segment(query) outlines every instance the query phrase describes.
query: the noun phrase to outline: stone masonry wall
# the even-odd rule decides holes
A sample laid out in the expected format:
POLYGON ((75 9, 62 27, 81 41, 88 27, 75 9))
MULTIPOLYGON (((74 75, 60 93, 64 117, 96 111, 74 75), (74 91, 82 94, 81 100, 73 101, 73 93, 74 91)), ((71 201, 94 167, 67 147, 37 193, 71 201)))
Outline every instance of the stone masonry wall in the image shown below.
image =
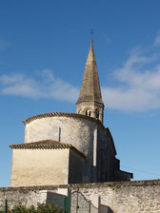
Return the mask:
POLYGON ((34 120, 27 124, 26 123, 25 132, 25 143, 36 142, 36 141, 47 140, 49 139, 59 141, 59 140, 64 143, 69 143, 71 144, 80 151, 86 155, 88 155, 89 150, 90 148, 90 144, 92 144, 93 140, 93 133, 97 123, 86 119, 75 118, 71 117, 46 117, 44 118, 34 120))
MULTIPOLYGON (((62 116, 58 117, 47 117, 39 119, 34 120, 27 124, 26 123, 25 134, 25 143, 33 142, 50 139, 58 141, 60 137, 60 141, 64 143, 69 143, 71 144, 81 152, 85 154, 87 159, 86 162, 85 178, 82 179, 86 182, 96 182, 95 171, 91 171, 93 170, 93 140, 95 144, 96 142, 97 144, 97 138, 94 139, 94 134, 96 127, 97 129, 97 124, 96 120, 90 120, 77 117, 65 117, 62 116), (60 133, 59 131, 60 128, 60 133)), ((98 150, 94 150, 95 152, 98 150)))
POLYGON ((11 181, 11 186, 13 187, 28 186, 35 186, 51 184, 68 184, 69 168, 69 162, 68 164, 69 158, 69 149, 18 149, 13 150, 11 181))
POLYGON ((21 190, 20 188, 16 190, 5 190, 1 189, 0 192, 0 210, 3 209, 4 205, 4 200, 7 199, 8 207, 11 208, 15 205, 18 205, 20 203, 28 207, 32 205, 36 206, 38 202, 39 203, 44 203, 47 197, 47 193, 46 190, 42 191, 30 190, 21 190))
MULTIPOLYGON (((81 185, 79 188, 79 192, 80 192, 89 200, 96 206, 98 205, 98 197, 102 198, 101 199, 101 204, 105 206, 109 213, 160 213, 160 180, 154 181, 145 181, 123 182, 116 182, 100 184, 87 184, 83 186, 81 185)), ((72 191, 76 190, 73 186, 72 191)))
POLYGON ((49 203, 49 204, 53 203, 58 205, 63 208, 64 198, 67 194, 66 189, 54 187, 10 187, 8 188, 0 188, 0 212, 4 207, 4 202, 6 198, 7 200, 8 207, 9 209, 13 208, 13 206, 20 204, 21 204, 27 207, 33 205, 36 207, 38 203, 49 203))
POLYGON ((114 174, 115 166, 114 164, 115 160, 115 150, 113 150, 113 145, 108 133, 101 123, 96 121, 95 119, 91 119, 86 117, 82 118, 74 116, 67 117, 65 115, 61 116, 45 117, 35 119, 26 124, 25 131, 25 143, 40 141, 49 139, 71 144, 81 152, 85 154, 86 156, 85 170, 84 175, 83 182, 88 182, 92 183, 97 182, 111 181, 115 180, 114 174))
MULTIPOLYGON (((1 205, 6 197, 10 206, 20 201, 24 204, 28 205, 32 205, 32 204, 36 205, 37 202, 46 202, 47 197, 45 192, 54 193, 62 192, 66 190, 70 191, 71 197, 73 192, 77 190, 88 200, 96 207, 98 207, 98 201, 101 197, 101 202, 103 209, 102 213, 106 210, 105 212, 116 213, 160 213, 160 180, 152 180, 150 181, 144 181, 122 182, 112 182, 97 184, 78 184, 58 186, 44 186, 39 188, 37 187, 31 187, 33 188, 26 187, 22 189, 20 188, 5 188, 7 189, 1 188, 0 191, 0 203, 1 205)), ((78 205, 81 205, 80 200, 78 205)))
POLYGON ((84 182, 83 178, 84 180, 84 170, 86 159, 83 157, 79 155, 71 150, 70 149, 69 165, 69 175, 68 179, 69 177, 68 183, 82 183, 84 182))

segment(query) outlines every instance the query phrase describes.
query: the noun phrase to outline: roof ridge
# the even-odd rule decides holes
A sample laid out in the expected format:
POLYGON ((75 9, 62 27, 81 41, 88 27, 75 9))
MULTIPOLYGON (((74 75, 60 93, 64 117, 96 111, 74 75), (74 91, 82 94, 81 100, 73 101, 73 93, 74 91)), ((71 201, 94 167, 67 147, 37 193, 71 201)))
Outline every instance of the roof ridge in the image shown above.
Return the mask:
POLYGON ((63 144, 72 146, 72 144, 58 141, 50 139, 45 139, 47 140, 43 140, 30 142, 18 144, 12 144, 15 145, 24 145, 22 144, 30 145, 34 144, 35 145, 43 144, 47 145, 48 143, 55 144, 59 144, 59 143, 63 145, 63 144))
POLYGON ((48 145, 47 139, 39 142, 26 143, 18 144, 11 144, 9 147, 13 149, 69 149, 69 148, 76 152, 80 154, 81 156, 86 157, 85 155, 71 144, 69 143, 60 142, 52 140, 51 140, 48 145))
POLYGON ((85 115, 74 113, 57 112, 56 112, 53 112, 49 113, 44 113, 35 115, 28 118, 24 120, 23 121, 24 124, 27 124, 34 120, 43 118, 48 117, 57 117, 55 116, 59 117, 63 116, 67 117, 80 118, 86 119, 89 120, 100 123, 103 127, 104 127, 102 123, 102 122, 95 118, 87 116, 88 115, 85 115))

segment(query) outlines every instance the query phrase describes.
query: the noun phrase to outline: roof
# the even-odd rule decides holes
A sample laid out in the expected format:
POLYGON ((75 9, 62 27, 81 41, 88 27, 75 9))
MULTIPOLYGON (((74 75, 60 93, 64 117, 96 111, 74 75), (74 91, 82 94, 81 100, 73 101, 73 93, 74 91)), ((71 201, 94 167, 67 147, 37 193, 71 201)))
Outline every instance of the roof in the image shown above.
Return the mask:
POLYGON ((58 112, 54 112, 52 113, 46 113, 37 115, 30 117, 27 119, 23 120, 23 123, 26 124, 27 124, 34 120, 48 117, 69 117, 86 119, 92 121, 97 122, 103 126, 104 127, 102 123, 97 119, 92 117, 88 117, 90 116, 74 113, 68 113, 58 112))
POLYGON ((80 93, 79 100, 78 98, 77 104, 84 102, 96 102, 103 105, 103 104, 100 87, 98 75, 96 63, 96 61, 93 48, 93 41, 91 40, 90 48, 86 64, 81 88, 80 93))
POLYGON ((133 173, 124 171, 122 170, 116 170, 117 173, 125 175, 129 177, 129 178, 133 178, 133 173))
POLYGON ((52 140, 42 140, 44 141, 39 141, 30 143, 14 144, 10 145, 10 148, 15 149, 70 149, 75 152, 84 157, 86 157, 85 155, 73 146, 72 145, 68 143, 64 143, 52 140))

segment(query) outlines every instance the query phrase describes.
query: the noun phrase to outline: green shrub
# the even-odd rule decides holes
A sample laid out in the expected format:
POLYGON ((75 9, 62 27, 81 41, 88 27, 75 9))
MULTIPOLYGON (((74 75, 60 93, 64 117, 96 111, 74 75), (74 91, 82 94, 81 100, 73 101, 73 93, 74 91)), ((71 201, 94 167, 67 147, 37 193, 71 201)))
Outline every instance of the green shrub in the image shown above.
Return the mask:
POLYGON ((15 206, 14 205, 13 210, 12 208, 9 212, 8 210, 8 213, 62 213, 62 209, 56 205, 54 204, 38 204, 38 207, 36 208, 33 206, 32 206, 28 208, 27 208, 24 206, 20 204, 15 206))

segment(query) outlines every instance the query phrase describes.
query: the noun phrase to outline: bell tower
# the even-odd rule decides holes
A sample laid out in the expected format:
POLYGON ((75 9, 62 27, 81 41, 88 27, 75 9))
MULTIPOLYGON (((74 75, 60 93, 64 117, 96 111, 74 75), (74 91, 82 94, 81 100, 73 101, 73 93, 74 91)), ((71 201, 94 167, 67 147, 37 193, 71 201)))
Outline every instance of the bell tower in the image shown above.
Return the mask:
POLYGON ((101 92, 98 75, 95 57, 93 47, 93 40, 91 40, 91 42, 88 57, 86 62, 84 74, 82 83, 80 91, 80 95, 76 104, 77 104, 77 113, 80 114, 86 115, 97 119, 101 121, 103 124, 103 117, 104 105, 102 99, 101 92))

